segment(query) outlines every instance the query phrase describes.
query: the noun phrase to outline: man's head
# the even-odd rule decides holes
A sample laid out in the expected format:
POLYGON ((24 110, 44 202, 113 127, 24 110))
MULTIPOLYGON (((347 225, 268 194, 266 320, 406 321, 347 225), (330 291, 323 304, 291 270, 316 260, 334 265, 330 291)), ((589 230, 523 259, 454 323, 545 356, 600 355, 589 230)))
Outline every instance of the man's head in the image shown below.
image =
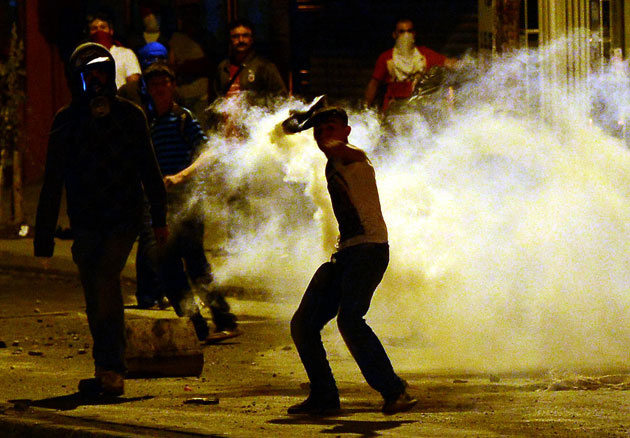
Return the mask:
POLYGON ((116 93, 115 74, 115 63, 109 51, 102 45, 89 42, 77 47, 70 58, 68 65, 68 81, 72 94, 72 100, 74 105, 91 107, 94 116, 99 117, 105 115, 109 112, 109 102, 116 93))
POLYGON ((416 34, 413 21, 407 18, 402 18, 397 21, 395 26, 395 30, 393 31, 392 36, 395 40, 400 36, 407 34, 411 34, 415 40, 416 34))
POLYGON ((165 62, 157 61, 152 64, 144 70, 143 75, 147 86, 147 90, 152 99, 155 104, 158 116, 171 109, 174 100, 175 94, 175 76, 171 68, 165 62))
POLYGON ((149 6, 140 6, 140 13, 145 32, 159 32, 160 30, 161 18, 160 13, 156 9, 149 6))
POLYGON ((243 57, 250 53, 252 49, 254 41, 254 37, 253 24, 246 20, 238 20, 231 23, 229 27, 230 45, 233 56, 237 57, 243 57))
POLYGON ((87 17, 87 29, 90 40, 93 42, 99 43, 109 49, 113 44, 113 38, 114 30, 112 20, 106 13, 100 12, 87 17))
POLYGON ((328 149, 333 148, 338 145, 347 143, 351 128, 348 124, 348 117, 346 112, 342 108, 336 107, 327 107, 319 110, 313 115, 309 124, 314 128, 314 137, 320 149, 325 152, 328 149))
POLYGON ((168 62, 168 51, 165 46, 158 42, 150 42, 145 45, 138 50, 138 59, 140 63, 142 69, 145 70, 152 64, 156 62, 168 62))

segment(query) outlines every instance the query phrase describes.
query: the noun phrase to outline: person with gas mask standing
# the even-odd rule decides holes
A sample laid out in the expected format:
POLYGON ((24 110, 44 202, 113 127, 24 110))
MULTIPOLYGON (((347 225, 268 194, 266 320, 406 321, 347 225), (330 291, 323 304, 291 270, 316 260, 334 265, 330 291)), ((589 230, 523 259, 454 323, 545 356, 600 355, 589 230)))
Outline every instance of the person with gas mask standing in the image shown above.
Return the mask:
POLYGON ((392 37, 396 40, 394 47, 382 53, 377 59, 373 73, 365 92, 365 102, 367 106, 371 106, 376 98, 380 86, 384 84, 386 88, 381 110, 386 113, 391 104, 397 100, 410 98, 421 75, 436 65, 454 69, 458 61, 453 58, 449 58, 424 46, 416 46, 415 42, 416 34, 412 20, 403 17, 397 21, 392 37))
POLYGON ((80 381, 78 391, 92 395, 118 396, 124 393, 125 355, 124 309, 120 281, 120 276, 140 227, 143 204, 143 189, 149 201, 154 231, 159 243, 164 244, 168 235, 166 224, 166 192, 153 149, 145 115, 140 107, 116 95, 114 58, 104 46, 94 43, 85 43, 76 48, 69 61, 67 76, 72 95, 71 103, 59 111, 54 118, 49 138, 44 180, 37 209, 34 249, 35 257, 51 258, 54 250, 54 234, 59 212, 62 190, 65 186, 67 210, 74 236, 72 255, 79 272, 85 296, 88 322, 92 336, 95 377, 80 381))

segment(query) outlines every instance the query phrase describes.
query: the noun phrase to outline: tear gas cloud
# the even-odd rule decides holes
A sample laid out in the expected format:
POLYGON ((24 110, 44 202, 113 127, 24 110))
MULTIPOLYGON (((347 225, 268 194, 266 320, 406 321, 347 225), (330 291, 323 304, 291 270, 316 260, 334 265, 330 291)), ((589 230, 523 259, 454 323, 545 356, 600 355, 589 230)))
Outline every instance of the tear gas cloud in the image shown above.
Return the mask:
MULTIPOLYGON (((544 52, 522 52, 495 61, 492 68, 479 75, 473 62, 457 74, 466 78, 455 91, 455 103, 440 99, 432 106, 433 119, 421 108, 383 123, 373 111, 349 111, 352 143, 366 150, 375 167, 383 211, 390 235, 391 263, 367 317, 384 342, 397 369, 424 371, 434 369, 467 370, 495 372, 544 368, 613 368, 627 365, 630 334, 630 152, 619 135, 629 103, 628 78, 611 67, 568 90, 548 80, 536 67, 555 55, 553 47, 544 52)), ((208 152, 213 158, 200 182, 198 195, 205 192, 209 217, 226 233, 222 245, 229 255, 215 269, 219 283, 252 285, 297 302, 316 268, 329 257, 337 232, 324 177, 325 158, 314 142, 311 131, 284 137, 277 127, 292 109, 303 109, 307 103, 291 99, 272 111, 248 108, 237 121, 250 132, 246 139, 225 138, 211 133, 208 152)))

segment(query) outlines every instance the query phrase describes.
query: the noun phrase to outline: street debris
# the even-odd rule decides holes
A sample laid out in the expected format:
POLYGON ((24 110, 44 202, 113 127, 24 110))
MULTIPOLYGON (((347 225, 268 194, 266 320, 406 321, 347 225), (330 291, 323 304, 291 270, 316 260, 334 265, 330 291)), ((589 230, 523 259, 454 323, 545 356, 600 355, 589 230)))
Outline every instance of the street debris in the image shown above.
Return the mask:
POLYGON ((219 399, 216 397, 194 397, 189 399, 188 399, 183 402, 184 404, 205 405, 214 405, 219 404, 219 399))
POLYGON ((9 401, 13 403, 15 411, 20 411, 22 412, 28 410, 32 402, 32 400, 28 399, 17 399, 15 400, 11 400, 9 401))
POLYGON ((549 391, 588 390, 607 389, 626 390, 630 390, 630 375, 605 375, 607 376, 595 377, 580 377, 563 379, 552 382, 545 390, 549 391))

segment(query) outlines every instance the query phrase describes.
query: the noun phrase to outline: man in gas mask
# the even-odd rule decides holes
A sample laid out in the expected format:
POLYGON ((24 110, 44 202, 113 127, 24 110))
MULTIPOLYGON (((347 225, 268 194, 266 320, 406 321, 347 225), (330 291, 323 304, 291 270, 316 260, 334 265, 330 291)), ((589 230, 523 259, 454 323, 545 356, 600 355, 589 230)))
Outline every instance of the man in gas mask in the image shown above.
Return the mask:
POLYGON ((143 204, 143 188, 149 201, 154 230, 158 242, 165 242, 168 232, 166 225, 166 192, 154 153, 144 113, 137 105, 116 96, 114 59, 105 47, 95 43, 85 43, 76 48, 69 61, 67 76, 72 95, 72 102, 56 114, 49 137, 45 174, 37 210, 34 252, 37 257, 52 257, 54 249, 54 232, 58 218, 62 190, 65 185, 68 217, 75 237, 71 255, 78 268, 85 296, 88 321, 93 340, 93 354, 96 378, 81 380, 78 390, 91 394, 120 395, 124 393, 125 353, 124 310, 120 282, 120 275, 139 230, 143 204))
POLYGON ((415 41, 416 35, 413 22, 409 19, 404 18, 397 21, 392 37, 396 40, 394 47, 382 53, 377 60, 372 77, 368 84, 365 94, 365 102, 367 106, 372 106, 380 87, 383 83, 386 87, 382 108, 383 113, 387 111, 391 103, 399 99, 407 99, 411 96, 421 75, 436 65, 454 69, 458 60, 442 55, 424 46, 416 46, 415 41))

